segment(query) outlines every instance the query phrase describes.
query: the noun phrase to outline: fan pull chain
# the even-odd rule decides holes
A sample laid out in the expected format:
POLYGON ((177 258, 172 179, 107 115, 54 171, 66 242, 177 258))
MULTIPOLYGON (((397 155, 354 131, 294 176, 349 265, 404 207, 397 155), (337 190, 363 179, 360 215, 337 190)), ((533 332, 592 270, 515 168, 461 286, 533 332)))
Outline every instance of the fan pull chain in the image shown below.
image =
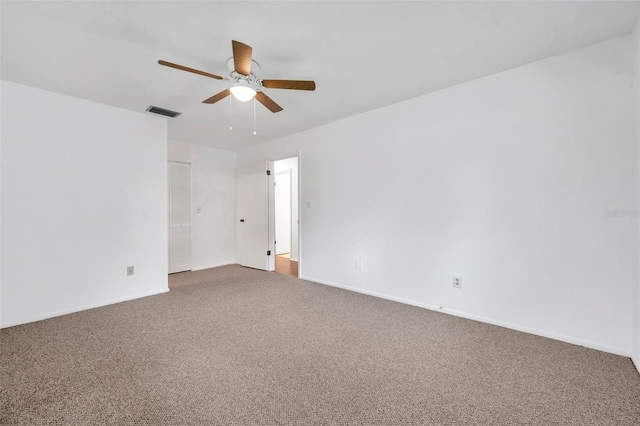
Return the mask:
POLYGON ((256 135, 257 135, 256 126, 256 101, 254 96, 253 101, 253 114, 254 118, 253 129, 254 127, 253 134, 256 135))
POLYGON ((232 97, 234 96, 229 96, 230 102, 230 106, 229 113, 230 111, 229 120, 229 129, 230 131, 233 130, 232 127, 232 97))

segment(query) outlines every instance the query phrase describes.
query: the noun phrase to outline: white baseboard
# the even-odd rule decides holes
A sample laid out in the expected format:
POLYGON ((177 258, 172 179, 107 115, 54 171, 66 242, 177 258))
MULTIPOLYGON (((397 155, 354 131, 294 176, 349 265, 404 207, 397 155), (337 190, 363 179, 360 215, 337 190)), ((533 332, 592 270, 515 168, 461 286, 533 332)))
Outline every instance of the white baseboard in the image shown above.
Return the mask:
MULTIPOLYGON (((455 310, 445 308, 441 306, 414 301, 385 294, 340 284, 307 276, 300 276, 299 278, 305 280, 376 297, 444 313, 481 322, 499 326, 564 342, 626 357, 631 357, 631 352, 622 349, 560 334, 523 326, 508 322, 455 310)), ((634 360, 637 368, 640 364, 634 360)))
POLYGON ((639 374, 640 374, 640 356, 633 356, 632 354, 631 359, 639 374))
POLYGON ((191 268, 191 271, 197 271, 214 268, 224 266, 235 264, 237 263, 234 261, 230 262, 226 262, 226 263, 213 264, 204 266, 194 267, 196 268, 191 268))
POLYGON ((406 299, 396 297, 376 292, 340 284, 307 276, 301 276, 298 278, 308 281, 339 288, 359 293, 381 298, 394 301, 401 303, 438 311, 443 311, 437 305, 427 304, 406 299))
POLYGON ((18 325, 39 321, 64 315, 114 304, 141 298, 160 294, 168 292, 170 288, 137 294, 115 299, 111 299, 107 301, 91 304, 81 306, 40 315, 38 315, 24 319, 0 324, 0 328, 6 328, 18 325))
POLYGON ((300 259, 291 257, 290 259, 291 261, 295 261, 298 262, 299 260, 300 259))

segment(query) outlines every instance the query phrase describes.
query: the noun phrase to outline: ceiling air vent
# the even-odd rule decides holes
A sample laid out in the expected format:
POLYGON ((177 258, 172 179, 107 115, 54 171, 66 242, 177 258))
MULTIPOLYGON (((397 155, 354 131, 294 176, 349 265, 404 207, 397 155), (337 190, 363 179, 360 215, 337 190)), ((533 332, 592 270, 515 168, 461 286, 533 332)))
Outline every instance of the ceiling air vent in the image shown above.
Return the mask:
POLYGON ((154 106, 150 105, 146 110, 147 111, 153 113, 170 117, 174 118, 180 115, 181 115, 181 113, 169 110, 154 106))

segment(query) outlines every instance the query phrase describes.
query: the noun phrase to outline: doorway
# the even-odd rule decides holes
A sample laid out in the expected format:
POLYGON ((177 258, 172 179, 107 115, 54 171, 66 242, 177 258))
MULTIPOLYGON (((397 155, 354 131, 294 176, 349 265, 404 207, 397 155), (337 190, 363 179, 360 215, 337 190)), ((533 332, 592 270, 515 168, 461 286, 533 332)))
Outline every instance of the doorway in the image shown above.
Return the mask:
POLYGON ((275 239, 275 272, 298 277, 299 244, 298 171, 298 156, 274 161, 274 207, 275 239))

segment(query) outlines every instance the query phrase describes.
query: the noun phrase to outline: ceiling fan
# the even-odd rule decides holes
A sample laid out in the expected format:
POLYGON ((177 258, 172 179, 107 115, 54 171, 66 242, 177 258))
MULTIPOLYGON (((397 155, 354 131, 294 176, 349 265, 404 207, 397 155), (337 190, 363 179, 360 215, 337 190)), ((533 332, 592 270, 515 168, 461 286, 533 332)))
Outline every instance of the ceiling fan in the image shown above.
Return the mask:
POLYGON ((225 78, 217 75, 161 60, 157 62, 162 65, 212 78, 227 81, 232 81, 232 86, 203 101, 203 103, 212 104, 232 95, 240 101, 247 101, 254 98, 273 113, 283 111, 281 107, 263 92, 263 88, 304 90, 311 91, 315 90, 315 82, 306 80, 287 80, 259 79, 258 74, 260 67, 258 63, 252 59, 252 48, 244 43, 232 40, 233 57, 227 60, 227 65, 229 69, 230 78, 225 78))

